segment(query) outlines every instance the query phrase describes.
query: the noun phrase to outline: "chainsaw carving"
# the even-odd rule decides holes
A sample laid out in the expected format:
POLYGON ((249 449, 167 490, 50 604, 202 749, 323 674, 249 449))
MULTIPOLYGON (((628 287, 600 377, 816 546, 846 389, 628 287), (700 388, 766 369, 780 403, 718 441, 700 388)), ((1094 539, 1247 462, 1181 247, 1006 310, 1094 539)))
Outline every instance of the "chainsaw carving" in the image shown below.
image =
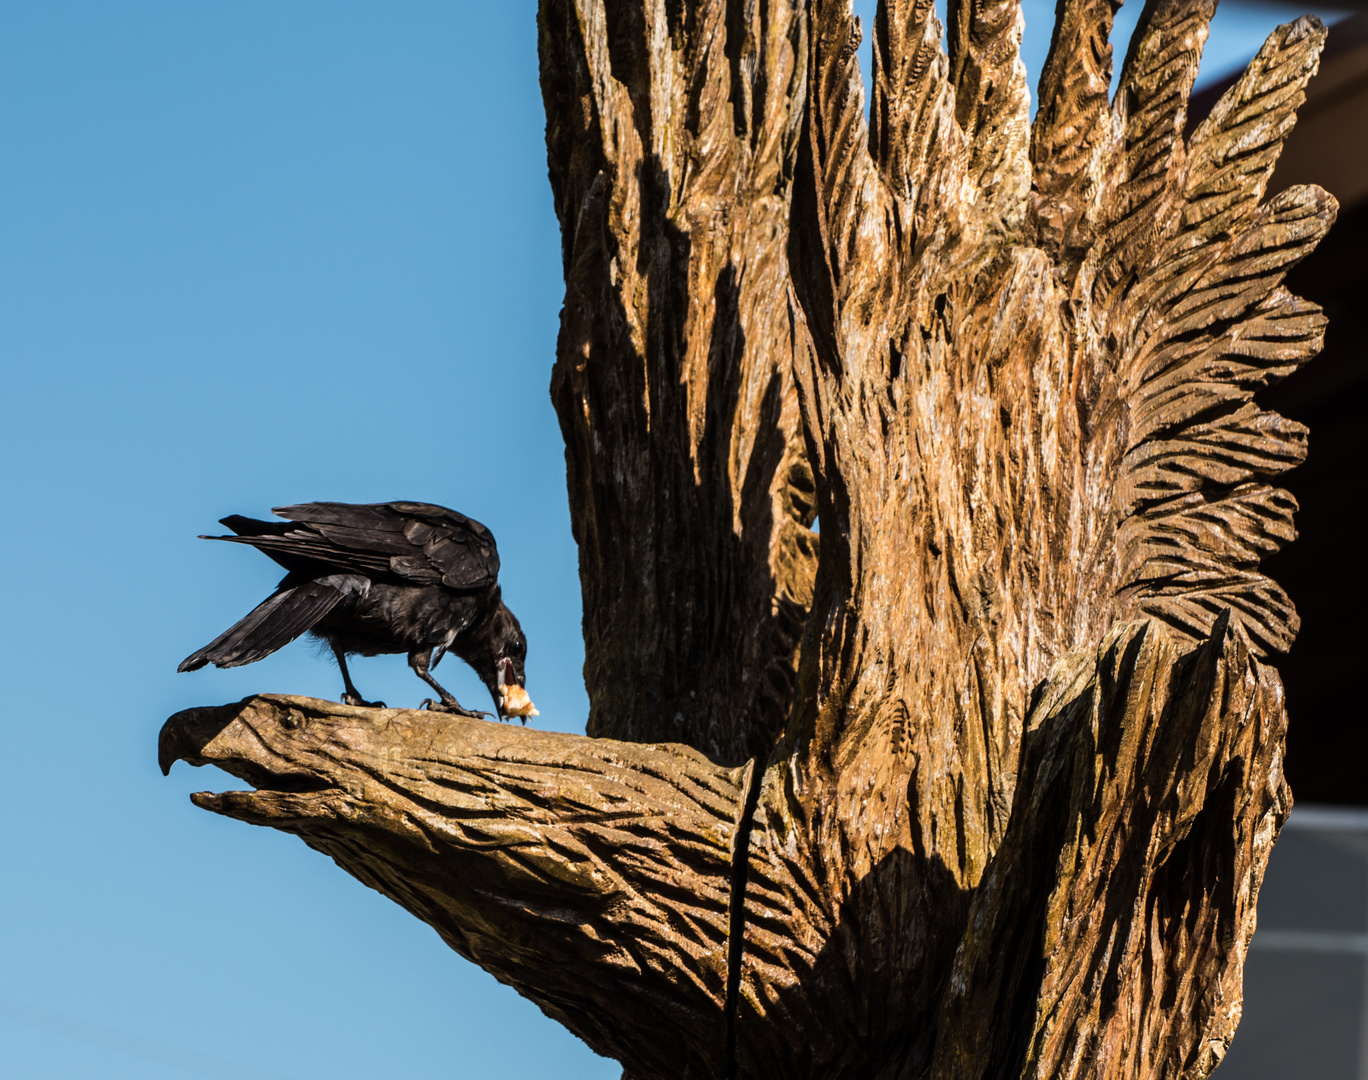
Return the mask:
POLYGON ((195 797, 207 809, 294 832, 437 928, 449 945, 516 987, 639 1080, 680 1076, 780 1078, 1203 1077, 1219 1062, 1239 1020, 1241 975, 1263 869, 1291 800, 1280 770, 1286 720, 1275 662, 1296 634, 1296 613, 1258 561, 1294 536, 1291 498, 1274 481, 1305 454, 1305 430, 1257 406, 1253 394, 1316 354, 1324 319, 1279 284, 1333 221, 1335 201, 1317 187, 1264 191, 1325 36, 1310 17, 1279 29, 1216 109, 1186 136, 1188 99, 1215 2, 1150 0, 1109 101, 1111 0, 1063 0, 1032 125, 1016 2, 951 2, 945 42, 931 2, 883 2, 875 22, 869 123, 856 59, 862 33, 844 1, 543 0, 540 29, 552 185, 562 226, 567 293, 552 389, 567 444, 571 507, 584 587, 590 739, 275 696, 177 715, 163 729, 163 761, 216 762, 259 790, 195 797))

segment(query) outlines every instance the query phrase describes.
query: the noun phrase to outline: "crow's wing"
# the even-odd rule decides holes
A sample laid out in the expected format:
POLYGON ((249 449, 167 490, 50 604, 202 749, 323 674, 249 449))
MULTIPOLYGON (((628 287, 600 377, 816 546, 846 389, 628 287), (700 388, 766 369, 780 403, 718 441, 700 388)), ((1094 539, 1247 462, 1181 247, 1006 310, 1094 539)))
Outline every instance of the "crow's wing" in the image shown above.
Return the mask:
POLYGON ((358 551, 337 545, 305 523, 270 522, 233 515, 220 520, 238 536, 205 536, 201 538, 241 543, 256 547, 294 575, 306 577, 322 577, 336 572, 357 573, 370 577, 393 575, 388 558, 378 552, 358 551))
POLYGON ((224 519, 225 525, 269 526, 269 530, 232 538, 260 548, 285 565, 294 568, 287 560, 304 560, 332 568, 372 575, 391 575, 416 584, 442 584, 453 589, 474 591, 492 586, 497 580, 499 560, 494 537, 484 525, 451 509, 415 501, 377 504, 309 503, 276 508, 273 513, 289 520, 291 524, 255 523, 248 519, 224 519))
POLYGON ((187 657, 178 667, 179 672, 194 671, 211 662, 221 668, 235 667, 255 662, 269 655, 313 627, 349 592, 367 583, 340 577, 307 583, 279 590, 206 646, 187 657))

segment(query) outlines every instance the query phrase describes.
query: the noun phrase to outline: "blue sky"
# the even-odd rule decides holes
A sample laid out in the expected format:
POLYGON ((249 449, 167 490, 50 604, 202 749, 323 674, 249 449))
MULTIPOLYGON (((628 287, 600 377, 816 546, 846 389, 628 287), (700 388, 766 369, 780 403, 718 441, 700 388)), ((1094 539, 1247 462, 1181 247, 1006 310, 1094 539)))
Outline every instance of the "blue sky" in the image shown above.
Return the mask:
MULTIPOLYGON (((486 522, 499 537, 505 594, 532 642, 527 674, 543 727, 583 731, 577 566, 566 513, 562 446, 547 392, 561 293, 558 237, 546 178, 533 11, 529 0, 420 2, 0 1, 0 435, 7 520, 0 542, 9 581, 0 632, 6 754, 0 791, 0 1079, 500 1077, 616 1078, 619 1072, 516 995, 445 948, 431 930, 294 839, 195 810, 186 793, 238 782, 181 765, 165 780, 155 768, 155 733, 171 711, 267 690, 338 697, 338 673, 303 642, 245 669, 176 675, 176 663, 262 599, 278 575, 256 552, 194 540, 223 516, 295 501, 416 498, 454 506, 486 522)), ((1297 8, 1222 8, 1207 68, 1222 74, 1297 8)), ((400 657, 359 660, 352 671, 363 693, 399 705, 426 696, 400 657)), ((1027 5, 1027 63, 1037 73, 1054 0, 1027 5)), ((483 700, 476 679, 453 659, 438 674, 462 699, 483 700)))

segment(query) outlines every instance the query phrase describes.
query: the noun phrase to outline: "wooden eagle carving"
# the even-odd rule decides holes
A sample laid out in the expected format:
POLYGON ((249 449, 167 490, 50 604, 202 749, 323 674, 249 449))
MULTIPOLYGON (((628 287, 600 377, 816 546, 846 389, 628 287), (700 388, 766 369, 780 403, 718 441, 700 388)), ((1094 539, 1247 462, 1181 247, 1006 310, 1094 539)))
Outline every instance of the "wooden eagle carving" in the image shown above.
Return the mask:
POLYGON ((1336 202, 1318 187, 1266 190, 1326 34, 1313 17, 1280 28, 1205 119, 1187 111, 1215 0, 1148 0, 1111 97, 1113 0, 1062 0, 1032 123, 1016 1, 951 0, 944 30, 930 0, 884 0, 872 25, 873 85, 867 111, 856 57, 863 33, 846 0, 542 0, 538 24, 552 189, 561 223, 567 289, 552 390, 565 437, 572 521, 581 556, 590 738, 511 729, 479 721, 270 696, 176 715, 163 730, 163 754, 234 771, 257 790, 194 796, 206 809, 291 831, 437 928, 448 944, 530 998, 635 1077, 912 1078, 1206 1077, 1234 1036, 1259 883, 1290 800, 1281 765, 1287 719, 1275 665, 1298 629, 1291 602, 1258 564, 1294 536, 1293 501, 1275 480, 1305 455, 1306 430, 1258 406, 1255 395, 1319 351, 1325 319, 1280 283, 1332 224, 1336 202))

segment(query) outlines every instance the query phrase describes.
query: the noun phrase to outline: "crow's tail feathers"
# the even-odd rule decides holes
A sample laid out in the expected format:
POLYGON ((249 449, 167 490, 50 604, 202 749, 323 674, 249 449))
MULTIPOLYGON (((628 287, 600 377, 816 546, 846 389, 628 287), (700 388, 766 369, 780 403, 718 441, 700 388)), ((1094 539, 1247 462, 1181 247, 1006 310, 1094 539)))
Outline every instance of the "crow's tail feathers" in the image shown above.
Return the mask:
POLYGON ((182 661, 177 670, 181 672, 198 670, 210 662, 221 668, 235 667, 261 660, 307 631, 328 613, 344 596, 345 592, 321 581, 313 581, 296 587, 281 589, 214 640, 182 661))
MULTIPOLYGON (((271 522, 254 519, 239 515, 231 515, 220 520, 220 524, 230 529, 239 536, 247 537, 264 536, 282 536, 293 527, 292 523, 286 522, 271 522)), ((212 537, 216 539, 227 539, 218 537, 212 537)))

